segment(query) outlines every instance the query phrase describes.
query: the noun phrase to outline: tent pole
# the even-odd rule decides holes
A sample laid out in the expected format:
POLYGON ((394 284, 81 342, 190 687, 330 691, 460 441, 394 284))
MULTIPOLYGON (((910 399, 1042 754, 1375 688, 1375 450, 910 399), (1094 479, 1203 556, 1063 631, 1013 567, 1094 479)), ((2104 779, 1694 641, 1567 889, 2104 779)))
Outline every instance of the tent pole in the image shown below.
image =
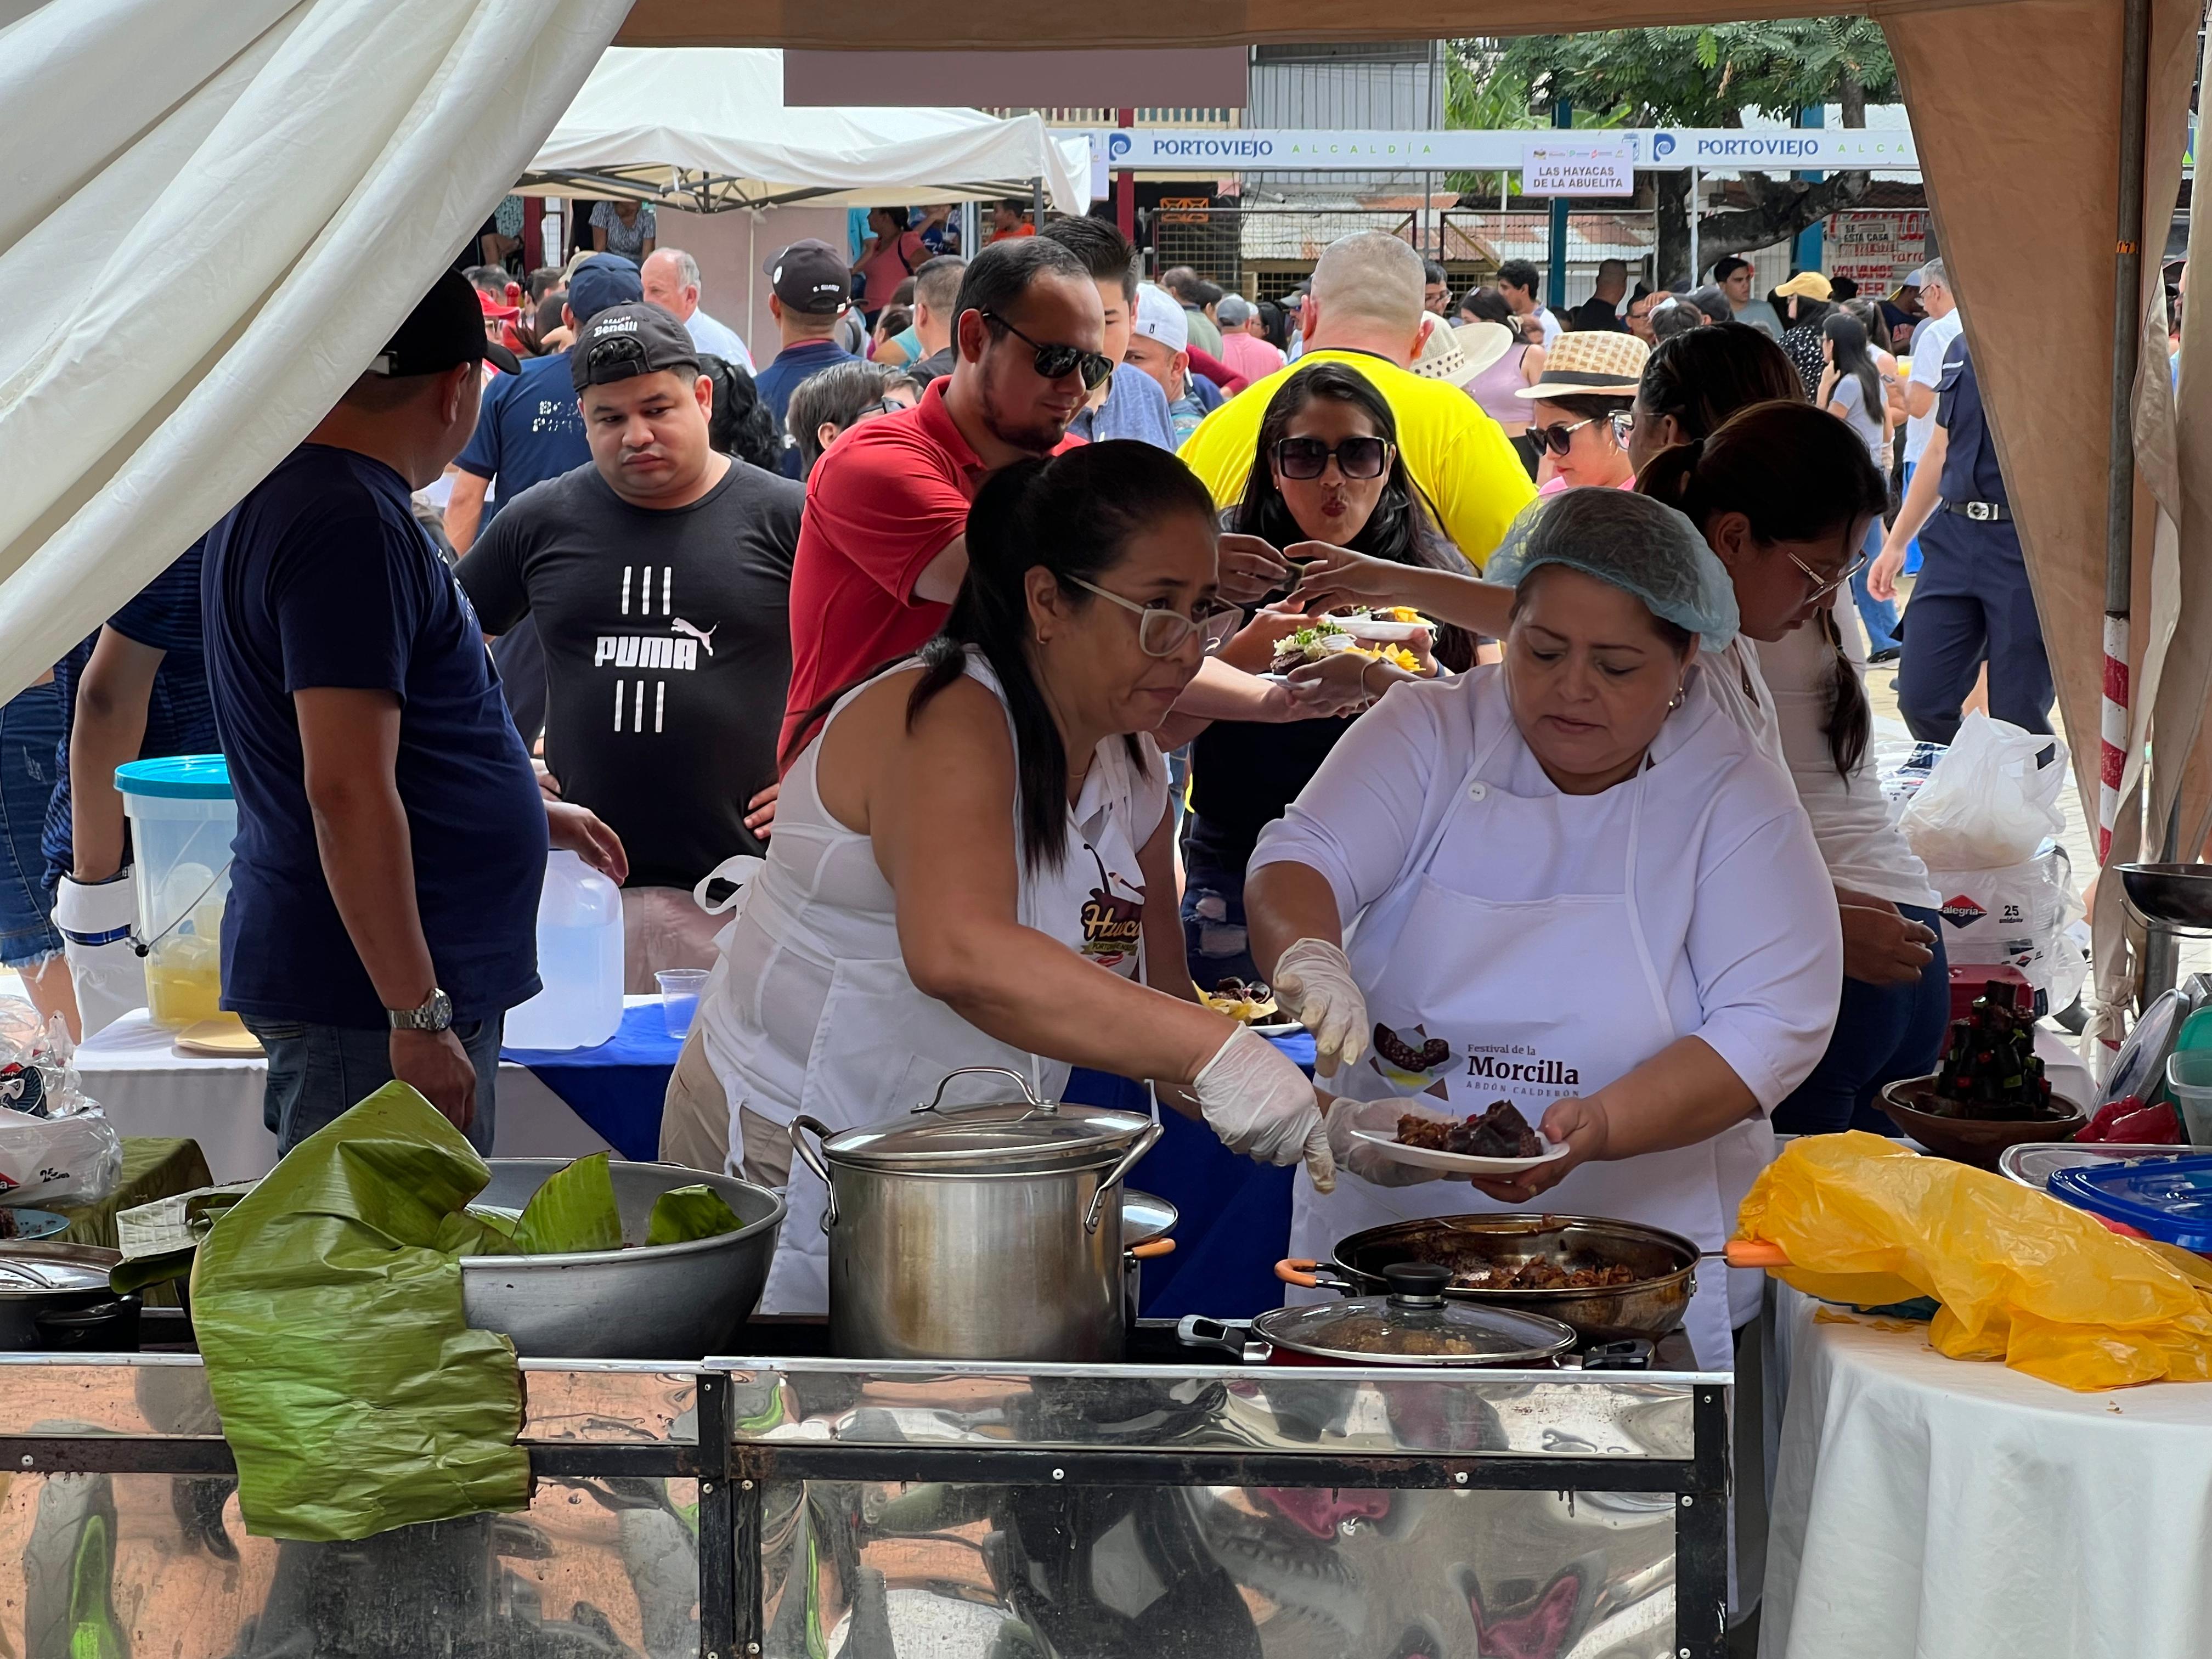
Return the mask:
MULTIPOLYGON (((2144 199, 2149 0, 2124 0, 2109 434, 2106 568, 2102 700, 2100 715, 2099 856, 2108 857, 2130 734, 2130 660, 2135 475, 2131 407, 2142 339, 2141 281, 2144 199)), ((2178 943, 2169 931, 2153 926, 2147 933, 2140 992, 2145 1001, 2172 985, 2178 943)), ((2165 847, 2161 857, 2176 857, 2175 848, 2165 847)))
POLYGON ((1035 228, 1041 231, 1044 225, 1044 197, 1043 180, 1041 175, 1031 179, 1031 204, 1032 222, 1035 228))
POLYGON ((1692 290, 1698 287, 1699 265, 1699 234, 1701 172, 1692 167, 1687 205, 1689 252, 1689 280, 1692 290))

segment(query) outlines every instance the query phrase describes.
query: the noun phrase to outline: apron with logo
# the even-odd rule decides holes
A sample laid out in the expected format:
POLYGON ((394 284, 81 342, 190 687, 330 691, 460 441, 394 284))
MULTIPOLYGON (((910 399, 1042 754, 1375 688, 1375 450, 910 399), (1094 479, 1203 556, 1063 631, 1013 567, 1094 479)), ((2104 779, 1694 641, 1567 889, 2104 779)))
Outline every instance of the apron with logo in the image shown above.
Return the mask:
MULTIPOLYGON (((915 987, 898 949, 895 921, 843 911, 835 929, 848 948, 842 954, 824 935, 826 922, 793 870, 776 860, 772 839, 770 857, 744 888, 744 934, 773 939, 775 951, 802 959, 815 974, 827 969, 830 988, 811 1037, 802 1087, 795 1102, 764 1089, 745 1065, 747 1048, 763 1035, 729 988, 726 955, 737 923, 717 938, 724 953, 700 1005, 709 1056, 734 1114, 739 1103, 786 1128, 799 1114, 817 1118, 833 1132, 896 1117, 929 1100, 946 1074, 963 1066, 1000 1066, 1025 1078, 1042 1098, 1058 1097, 1070 1068, 995 1040, 915 987), (866 938, 865 955, 850 949, 856 937, 866 938)), ((1139 801, 1158 794, 1139 777, 1119 738, 1099 745, 1079 805, 1070 811, 1066 855, 1057 870, 1020 867, 1018 919, 1111 972, 1137 977, 1144 892, 1137 852, 1156 824, 1136 824, 1139 801)), ((802 1159, 793 1160, 787 1196, 788 1210, 760 1308, 763 1313, 821 1313, 827 1306, 826 1188, 802 1159)), ((966 1078, 945 1096, 949 1105, 1010 1095, 1008 1080, 966 1078)), ((969 674, 998 693, 989 670, 971 658, 969 674)), ((816 763, 820 738, 793 769, 816 763)), ((785 802, 795 793, 787 778, 785 802)))
MULTIPOLYGON (((1478 702, 1476 757, 1437 829, 1393 890, 1356 923, 1348 951, 1382 1047, 1322 1086, 1360 1099, 1421 1096, 1425 1104, 1462 1117, 1510 1100, 1534 1127, 1555 1100, 1591 1096, 1688 1033, 1673 1015, 1637 906, 1638 864, 1652 769, 1599 795, 1516 797, 1503 787, 1522 742, 1502 696, 1478 702), (1455 888, 1437 854, 1454 828, 1477 861, 1510 860, 1518 848, 1619 839, 1625 846, 1620 891, 1566 892, 1517 902, 1485 899, 1455 888)), ((1417 1217, 1522 1210, 1623 1218, 1668 1229, 1713 1250, 1723 1245, 1741 1197, 1772 1141, 1763 1119, 1692 1146, 1617 1161, 1584 1163, 1530 1204, 1508 1207, 1457 1179, 1387 1189, 1345 1172, 1328 1196, 1301 1179, 1294 1192, 1292 1254, 1327 1261, 1339 1240, 1353 1232, 1417 1217)), ((1714 1261, 1703 1265, 1686 1325, 1700 1366, 1732 1369, 1728 1272, 1714 1261)))

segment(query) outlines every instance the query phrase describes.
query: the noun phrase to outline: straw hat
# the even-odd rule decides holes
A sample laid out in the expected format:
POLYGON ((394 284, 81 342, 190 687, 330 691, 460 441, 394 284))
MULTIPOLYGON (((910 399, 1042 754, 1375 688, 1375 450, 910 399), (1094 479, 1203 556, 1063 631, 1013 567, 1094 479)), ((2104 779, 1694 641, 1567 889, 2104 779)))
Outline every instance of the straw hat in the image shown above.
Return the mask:
POLYGON ((1547 353, 1544 369, 1536 384, 1515 389, 1514 395, 1528 401, 1572 396, 1634 397, 1650 349, 1638 337, 1622 331, 1593 330, 1564 333, 1554 339, 1547 353))
POLYGON ((1440 321, 1425 333, 1420 355, 1409 366, 1411 372, 1425 378, 1438 380, 1463 387, 1497 362, 1516 342, 1511 331, 1495 322, 1480 320, 1449 326, 1440 321))

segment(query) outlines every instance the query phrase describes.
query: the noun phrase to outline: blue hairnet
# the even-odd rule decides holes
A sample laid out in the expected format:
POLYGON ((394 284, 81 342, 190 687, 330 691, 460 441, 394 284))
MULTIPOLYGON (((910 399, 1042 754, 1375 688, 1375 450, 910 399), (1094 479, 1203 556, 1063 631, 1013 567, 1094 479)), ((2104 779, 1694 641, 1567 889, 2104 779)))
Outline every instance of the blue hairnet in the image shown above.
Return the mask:
POLYGON ((1516 587, 1536 567, 1563 564, 1635 594, 1651 612, 1698 635, 1705 651, 1723 650, 1739 631, 1740 616, 1731 577, 1694 525, 1680 511, 1632 491, 1603 487, 1579 487, 1540 500, 1522 514, 1484 569, 1485 580, 1516 587))

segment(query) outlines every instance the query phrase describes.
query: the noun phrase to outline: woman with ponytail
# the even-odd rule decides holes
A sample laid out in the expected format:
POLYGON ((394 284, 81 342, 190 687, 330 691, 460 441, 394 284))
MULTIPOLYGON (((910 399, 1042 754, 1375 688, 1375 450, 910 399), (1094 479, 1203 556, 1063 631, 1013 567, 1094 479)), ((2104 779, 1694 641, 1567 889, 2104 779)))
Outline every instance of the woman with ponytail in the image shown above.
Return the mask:
POLYGON ((1829 1133, 1851 1127, 1894 1133, 1874 1102, 1884 1084, 1932 1070, 1948 1017, 1948 973, 1928 872, 1891 821, 1872 766, 1860 633, 1848 611, 1838 622, 1838 598, 1865 562, 1869 526, 1879 526, 1888 491, 1864 441, 1845 423, 1799 399, 1794 366, 1764 337, 1707 343, 1729 331, 1714 327, 1668 342, 1655 351, 1638 395, 1631 438, 1641 490, 1677 507, 1698 526, 1733 578, 1743 637, 1703 667, 1720 702, 1793 776, 1836 889, 1844 933, 1844 977, 1836 1030, 1820 1066, 1773 1114, 1783 1133, 1829 1133))
POLYGON ((702 1051, 729 1107, 727 1169, 787 1191, 790 1211, 761 1306, 765 1312, 821 1312, 828 1299, 820 1181, 790 1160, 789 1127, 801 1114, 842 1130, 903 1114, 960 1066, 1004 1066, 1054 1099, 1077 1064, 1159 1082, 1237 1151, 1278 1164, 1306 1158, 1319 1182, 1334 1179, 1312 1085, 1264 1039, 1201 1006, 1183 963, 1164 767, 1152 737, 1236 613, 1218 600, 1214 508, 1206 489, 1172 455, 1142 443, 1108 441, 995 471, 978 492, 966 525, 969 569, 942 634, 812 713, 797 726, 768 860, 749 880, 698 1015, 702 1051))

